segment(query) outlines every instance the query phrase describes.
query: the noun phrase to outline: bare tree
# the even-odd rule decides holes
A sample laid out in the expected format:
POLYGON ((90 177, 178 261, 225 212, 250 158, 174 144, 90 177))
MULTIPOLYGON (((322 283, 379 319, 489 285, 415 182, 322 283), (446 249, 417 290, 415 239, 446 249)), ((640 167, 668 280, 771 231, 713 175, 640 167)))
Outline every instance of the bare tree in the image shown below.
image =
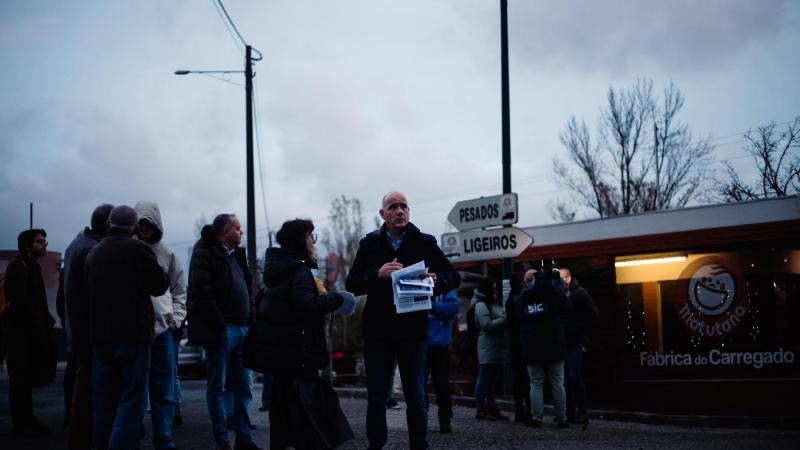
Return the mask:
POLYGON ((758 180, 751 184, 744 181, 728 162, 725 163, 729 180, 719 187, 717 195, 726 201, 739 201, 770 197, 792 195, 800 193, 800 155, 798 151, 800 147, 800 115, 786 126, 784 131, 777 130, 777 126, 774 122, 768 125, 756 128, 755 132, 750 131, 744 136, 748 143, 745 150, 752 158, 758 171, 758 180))
MULTIPOLYGON (((672 83, 665 89, 662 98, 655 97, 651 80, 639 80, 632 88, 625 90, 608 89, 606 108, 602 112, 597 128, 597 143, 593 142, 585 122, 580 122, 573 116, 568 120, 565 130, 559 134, 559 139, 568 152, 568 163, 554 158, 553 165, 557 182, 568 190, 575 204, 589 208, 601 217, 615 216, 683 206, 704 192, 702 169, 712 150, 706 139, 694 139, 687 126, 677 121, 676 117, 685 103, 683 96, 672 83)), ((576 208, 571 208, 562 200, 551 207, 551 215, 563 219, 574 219, 576 208)))
POLYGON ((322 242, 328 252, 335 252, 339 258, 339 269, 337 281, 337 287, 343 287, 347 274, 352 266, 360 241, 364 234, 362 208, 360 200, 356 198, 349 199, 343 195, 332 200, 329 216, 329 227, 324 230, 322 242))

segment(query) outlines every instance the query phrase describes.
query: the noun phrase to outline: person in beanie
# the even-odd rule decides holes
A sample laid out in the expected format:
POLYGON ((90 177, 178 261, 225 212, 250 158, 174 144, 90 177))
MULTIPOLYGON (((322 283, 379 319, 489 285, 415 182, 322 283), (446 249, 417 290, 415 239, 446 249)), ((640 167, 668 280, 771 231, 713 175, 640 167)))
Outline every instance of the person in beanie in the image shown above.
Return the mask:
POLYGON ((56 361, 53 328, 56 320, 48 312, 46 292, 40 266, 36 261, 46 254, 47 247, 46 232, 41 229, 28 229, 18 235, 18 253, 8 266, 5 276, 5 293, 9 306, 3 317, 6 326, 8 351, 7 363, 9 380, 9 405, 14 434, 23 437, 37 437, 49 434, 48 429, 40 423, 33 414, 32 388, 44 386, 52 382, 55 376, 56 361))
POLYGON ((139 217, 131 206, 122 205, 113 208, 110 214, 108 235, 90 251, 86 258, 85 271, 89 296, 91 337, 94 353, 92 370, 93 422, 93 449, 132 449, 139 446, 139 429, 146 407, 146 393, 155 323, 152 296, 162 295, 168 288, 167 278, 150 246, 134 238, 139 217))
POLYGON ((541 428, 543 415, 543 387, 546 374, 551 386, 555 417, 558 427, 565 428, 569 426, 566 416, 566 403, 564 387, 564 363, 566 348, 563 325, 561 316, 567 308, 559 272, 547 267, 535 274, 535 280, 533 286, 526 289, 514 300, 515 313, 520 319, 520 337, 531 383, 530 391, 532 412, 532 419, 526 425, 541 428))
POLYGON ((92 349, 90 335, 90 318, 88 290, 84 270, 84 263, 89 252, 101 241, 108 231, 108 220, 113 206, 109 204, 100 204, 92 213, 89 226, 80 232, 69 245, 64 253, 63 282, 64 308, 64 328, 66 333, 68 354, 73 358, 75 374, 74 387, 70 408, 70 420, 68 446, 69 450, 83 450, 91 447, 92 423, 91 375, 92 367, 92 349))
POLYGON ((152 297, 155 323, 153 344, 151 350, 150 373, 148 386, 153 432, 153 444, 158 449, 167 449, 176 447, 172 434, 173 423, 177 402, 175 388, 175 344, 173 338, 173 331, 178 330, 186 314, 186 292, 181 261, 170 248, 163 243, 162 238, 164 233, 160 211, 157 203, 140 201, 134 206, 139 218, 137 232, 138 238, 148 244, 154 252, 160 267, 167 275, 169 282, 169 288, 163 295, 152 297))
POLYGON ((242 232, 240 221, 232 214, 219 214, 211 224, 203 227, 200 238, 194 246, 190 264, 188 288, 188 344, 203 346, 207 354, 207 383, 206 398, 217 450, 230 450, 224 399, 224 388, 229 375, 234 394, 233 422, 236 439, 234 447, 239 450, 259 449, 253 442, 249 426, 248 410, 252 398, 251 387, 251 371, 243 366, 243 347, 249 324, 255 323, 255 309, 251 299, 251 274, 248 268, 244 249, 240 247, 242 232))

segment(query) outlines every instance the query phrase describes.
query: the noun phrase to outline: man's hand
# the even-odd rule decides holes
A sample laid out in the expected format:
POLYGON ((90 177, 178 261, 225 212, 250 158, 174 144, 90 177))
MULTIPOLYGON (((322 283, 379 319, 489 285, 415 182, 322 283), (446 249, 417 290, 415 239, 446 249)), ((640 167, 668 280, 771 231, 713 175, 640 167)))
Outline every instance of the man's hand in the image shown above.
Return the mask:
POLYGON ((386 263, 379 269, 378 274, 378 278, 383 279, 390 278, 392 273, 403 268, 404 267, 402 263, 397 262, 397 257, 393 261, 386 263))

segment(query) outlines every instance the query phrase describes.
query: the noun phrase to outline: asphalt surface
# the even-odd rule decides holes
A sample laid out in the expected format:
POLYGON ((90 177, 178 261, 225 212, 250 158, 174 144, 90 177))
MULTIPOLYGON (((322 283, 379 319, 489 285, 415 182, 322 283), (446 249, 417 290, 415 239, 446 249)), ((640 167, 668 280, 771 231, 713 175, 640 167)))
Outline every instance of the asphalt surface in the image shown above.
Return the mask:
MULTIPOLYGON (((768 430, 657 425, 594 419, 584 432, 578 427, 558 429, 546 417, 546 427, 539 429, 532 429, 513 422, 489 422, 476 420, 472 408, 461 406, 454 407, 453 434, 439 434, 436 407, 431 405, 428 440, 432 448, 457 449, 607 448, 644 449, 650 448, 721 449, 800 449, 800 430, 768 430)), ((34 394, 35 414, 51 429, 51 436, 44 438, 19 439, 12 435, 8 406, 8 380, 0 376, 0 449, 65 449, 67 430, 63 425, 63 410, 60 385, 54 385, 36 390, 34 394)), ((213 440, 205 402, 205 380, 184 380, 182 384, 184 395, 183 403, 184 425, 174 431, 178 449, 214 449, 213 440)), ((366 400, 352 397, 344 390, 341 399, 341 404, 356 434, 356 439, 340 447, 346 449, 363 449, 367 447, 365 432, 366 400)), ((390 437, 386 449, 407 449, 407 428, 405 422, 405 406, 401 401, 401 409, 386 411, 390 437)), ((261 387, 257 384, 254 388, 251 418, 257 427, 253 432, 257 445, 269 449, 267 413, 259 412, 261 387)), ((142 448, 150 450, 150 423, 146 420, 147 436, 142 442, 142 448)))

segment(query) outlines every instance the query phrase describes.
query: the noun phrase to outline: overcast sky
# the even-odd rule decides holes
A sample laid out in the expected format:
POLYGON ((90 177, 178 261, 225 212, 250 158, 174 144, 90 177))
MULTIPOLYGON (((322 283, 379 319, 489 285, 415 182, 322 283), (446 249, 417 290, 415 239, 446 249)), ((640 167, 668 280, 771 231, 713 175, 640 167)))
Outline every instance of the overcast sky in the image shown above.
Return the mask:
MULTIPOLYGON (((226 28, 212 0, 115 2, 0 0, 0 152, 3 174, 0 180, 0 248, 15 249, 17 233, 28 226, 28 203, 35 203, 34 226, 46 228, 52 251, 63 251, 99 203, 131 204, 140 199, 159 203, 166 229, 164 240, 182 253, 192 244, 196 219, 228 211, 245 218, 245 127, 244 88, 200 75, 174 76, 175 69, 243 69, 243 50, 226 28)), ((446 215, 456 201, 501 192, 500 25, 498 0, 417 0, 255 1, 229 0, 224 4, 245 40, 264 54, 255 67, 256 108, 265 199, 256 180, 258 246, 265 244, 265 210, 272 230, 291 217, 310 217, 323 230, 332 198, 342 194, 362 200, 367 228, 371 228, 384 193, 395 188, 408 194, 413 222, 436 237, 447 230, 446 215)), ((657 92, 673 80, 687 98, 681 118, 696 135, 712 137, 717 161, 727 158, 746 169, 739 136, 746 130, 770 122, 785 122, 800 114, 800 2, 791 0, 617 1, 559 1, 509 0, 512 189, 520 194, 521 226, 551 223, 547 203, 561 194, 550 176, 552 158, 565 152, 557 136, 573 113, 593 128, 609 87, 627 88, 640 78, 653 78, 657 92)), ((234 73, 229 81, 242 85, 244 77, 234 73)))

